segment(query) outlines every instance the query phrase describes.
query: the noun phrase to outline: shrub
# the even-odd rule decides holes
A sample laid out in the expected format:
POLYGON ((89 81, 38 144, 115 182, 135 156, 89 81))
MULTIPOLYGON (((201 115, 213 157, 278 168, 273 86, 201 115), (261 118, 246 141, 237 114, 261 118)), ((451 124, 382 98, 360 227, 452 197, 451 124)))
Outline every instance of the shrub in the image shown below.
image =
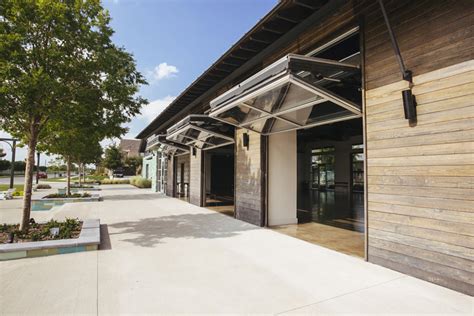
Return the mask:
POLYGON ((51 189, 51 186, 48 184, 39 184, 35 187, 38 189, 51 189))
POLYGON ((102 184, 130 184, 130 180, 128 179, 104 179, 99 182, 102 184))
POLYGON ((24 191, 16 191, 11 195, 17 197, 24 196, 24 191))
POLYGON ((90 189, 95 187, 91 185, 87 185, 81 184, 80 186, 77 182, 77 184, 73 184, 72 183, 71 188, 75 188, 90 189))
POLYGON ((51 194, 47 195, 42 199, 55 198, 83 198, 90 197, 92 196, 88 193, 73 193, 69 195, 65 194, 57 193, 59 194, 51 194))
POLYGON ((133 176, 130 180, 130 184, 131 184, 139 188, 151 188, 151 180, 138 176, 134 177, 133 176))

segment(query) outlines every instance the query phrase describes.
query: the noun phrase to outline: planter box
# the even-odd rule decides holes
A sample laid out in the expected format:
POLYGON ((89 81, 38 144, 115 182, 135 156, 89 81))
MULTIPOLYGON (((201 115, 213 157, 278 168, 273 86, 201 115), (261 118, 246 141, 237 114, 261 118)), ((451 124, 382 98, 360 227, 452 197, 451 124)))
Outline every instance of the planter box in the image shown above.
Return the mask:
POLYGON ((24 258, 61 254, 97 250, 100 243, 100 219, 85 219, 83 223, 82 229, 79 237, 74 239, 66 239, 30 242, 6 244, 0 244, 0 261, 24 258))
POLYGON ((97 194, 90 197, 74 198, 60 198, 36 199, 32 199, 32 204, 31 211, 47 211, 56 206, 62 205, 66 203, 89 202, 96 202, 101 201, 101 197, 97 194))

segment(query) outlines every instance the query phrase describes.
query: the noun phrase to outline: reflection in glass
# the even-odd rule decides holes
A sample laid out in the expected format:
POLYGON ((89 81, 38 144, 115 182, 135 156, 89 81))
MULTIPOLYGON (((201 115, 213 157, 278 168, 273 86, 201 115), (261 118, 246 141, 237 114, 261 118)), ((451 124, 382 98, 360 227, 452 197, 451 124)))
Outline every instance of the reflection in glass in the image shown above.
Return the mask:
POLYGON ((236 126, 250 129, 263 134, 268 134, 341 121, 361 117, 361 101, 359 88, 360 84, 360 70, 356 65, 330 60, 290 54, 281 60, 266 68, 263 74, 247 80, 211 102, 211 116, 236 126), (256 121, 261 118, 264 122, 256 121))

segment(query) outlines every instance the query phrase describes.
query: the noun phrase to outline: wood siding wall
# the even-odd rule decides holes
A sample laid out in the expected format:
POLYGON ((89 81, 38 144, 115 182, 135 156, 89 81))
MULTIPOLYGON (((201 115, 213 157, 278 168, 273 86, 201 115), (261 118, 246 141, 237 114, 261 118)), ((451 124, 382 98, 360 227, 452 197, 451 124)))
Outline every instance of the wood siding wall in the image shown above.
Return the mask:
POLYGON ((417 101, 418 124, 411 128, 404 116, 401 90, 408 87, 407 82, 403 81, 379 10, 367 11, 365 30, 366 128, 367 142, 368 207, 368 260, 372 262, 466 293, 474 294, 474 113, 473 15, 473 1, 386 1, 386 7, 406 66, 414 73, 414 86, 413 91, 417 101))
POLYGON ((413 91, 417 101, 418 122, 416 127, 409 127, 404 117, 400 91, 407 86, 406 82, 400 82, 367 91, 366 119, 367 123, 368 189, 368 260, 472 295, 474 291, 474 129, 474 61, 469 61, 414 77, 413 91))
POLYGON ((243 135, 246 131, 242 129, 236 129, 235 136, 236 155, 235 158, 236 165, 235 184, 235 214, 236 218, 259 226, 263 225, 264 211, 262 205, 262 191, 263 181, 261 163, 262 165, 261 145, 262 147, 261 135, 257 133, 249 131, 249 149, 243 146, 243 135))
POLYGON ((175 161, 174 157, 170 157, 172 158, 168 160, 167 171, 167 182, 166 195, 169 196, 174 197, 175 194, 174 189, 175 191, 174 185, 175 187, 174 170, 174 165, 175 161))
POLYGON ((202 177, 203 179, 202 171, 202 151, 196 148, 196 154, 194 157, 192 154, 192 149, 190 155, 190 183, 189 181, 190 189, 189 187, 190 195, 190 203, 198 206, 202 206, 202 177))

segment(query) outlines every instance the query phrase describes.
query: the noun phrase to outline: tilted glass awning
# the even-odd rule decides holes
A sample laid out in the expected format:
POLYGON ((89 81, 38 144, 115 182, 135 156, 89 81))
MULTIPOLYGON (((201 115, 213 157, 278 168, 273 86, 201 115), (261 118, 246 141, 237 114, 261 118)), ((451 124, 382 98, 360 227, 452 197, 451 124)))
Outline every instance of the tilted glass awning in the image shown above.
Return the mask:
POLYGON ((189 153, 189 147, 185 146, 181 144, 170 141, 166 139, 166 135, 156 135, 147 139, 147 143, 146 150, 156 149, 166 154, 176 155, 180 155, 189 153))
POLYGON ((321 125, 361 117, 360 69, 358 65, 325 59, 290 54, 279 60, 225 93, 211 101, 211 111, 210 116, 238 127, 246 128, 264 134, 269 134, 321 125))
POLYGON ((206 115, 189 115, 184 119, 177 123, 167 130, 167 139, 187 146, 192 146, 204 150, 225 146, 234 143, 234 127, 212 118, 206 115))

